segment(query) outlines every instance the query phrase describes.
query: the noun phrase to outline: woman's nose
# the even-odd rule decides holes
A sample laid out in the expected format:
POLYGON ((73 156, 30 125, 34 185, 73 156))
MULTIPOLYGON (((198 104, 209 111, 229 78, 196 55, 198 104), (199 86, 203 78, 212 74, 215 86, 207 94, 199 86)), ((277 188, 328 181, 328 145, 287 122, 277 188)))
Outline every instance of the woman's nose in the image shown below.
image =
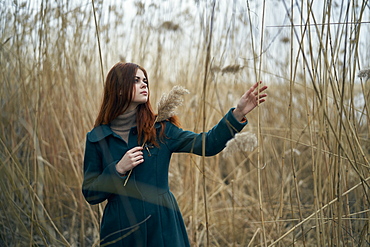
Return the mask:
POLYGON ((143 81, 142 80, 141 87, 142 88, 146 88, 147 87, 147 83, 143 81))

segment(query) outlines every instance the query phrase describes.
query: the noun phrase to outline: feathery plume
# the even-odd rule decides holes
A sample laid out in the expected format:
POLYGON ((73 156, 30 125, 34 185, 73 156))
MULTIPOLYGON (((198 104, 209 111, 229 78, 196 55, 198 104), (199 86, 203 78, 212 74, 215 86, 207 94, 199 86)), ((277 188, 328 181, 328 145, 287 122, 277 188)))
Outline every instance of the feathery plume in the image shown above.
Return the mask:
POLYGON ((360 70, 358 73, 358 77, 360 78, 364 78, 365 83, 369 78, 370 80, 370 68, 368 69, 360 70))
POLYGON ((180 26, 179 25, 174 23, 170 21, 166 21, 162 23, 161 26, 164 29, 171 31, 176 31, 180 30, 180 26))
POLYGON ((227 157, 238 151, 248 152, 249 151, 253 151, 257 145, 257 138, 255 134, 248 132, 243 132, 241 133, 237 133, 233 139, 229 140, 226 144, 226 146, 223 152, 223 157, 227 157))
POLYGON ((176 115, 176 108, 183 103, 183 100, 181 96, 185 95, 183 94, 188 94, 189 92, 188 90, 181 86, 174 86, 171 91, 167 94, 163 94, 159 102, 158 103, 158 113, 157 117, 156 122, 160 122, 165 120, 175 115, 176 115))
POLYGON ((234 65, 229 65, 223 68, 222 68, 221 72, 223 73, 221 74, 228 73, 236 73, 240 71, 242 68, 243 70, 243 66, 236 64, 234 65))

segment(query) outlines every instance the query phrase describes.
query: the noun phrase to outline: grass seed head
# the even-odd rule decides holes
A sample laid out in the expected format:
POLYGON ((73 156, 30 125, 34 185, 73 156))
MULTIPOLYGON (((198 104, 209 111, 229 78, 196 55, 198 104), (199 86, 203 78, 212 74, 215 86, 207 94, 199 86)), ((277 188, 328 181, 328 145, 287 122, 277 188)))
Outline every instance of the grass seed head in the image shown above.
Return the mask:
POLYGON ((221 74, 228 73, 236 73, 240 71, 242 68, 243 70, 243 66, 241 66, 237 64, 233 65, 229 65, 223 68, 222 68, 221 72, 223 73, 221 74))
POLYGON ((358 73, 358 77, 360 78, 362 78, 366 81, 365 82, 369 79, 370 79, 370 68, 362 70, 361 69, 358 73))
POLYGON ((226 144, 226 146, 223 152, 223 156, 226 157, 231 156, 233 153, 241 151, 244 152, 248 152, 252 151, 256 148, 257 144, 257 138, 255 134, 250 132, 244 132, 240 133, 237 133, 233 139, 229 140, 226 144))
POLYGON ((181 86, 174 86, 171 91, 167 94, 163 94, 160 99, 158 103, 158 114, 156 122, 160 122, 165 120, 175 115, 176 115, 176 108, 182 104, 183 100, 182 96, 189 93, 189 91, 183 87, 181 86))
POLYGON ((166 21, 162 23, 161 26, 164 29, 170 31, 176 31, 180 30, 180 26, 179 25, 174 23, 170 21, 166 21))

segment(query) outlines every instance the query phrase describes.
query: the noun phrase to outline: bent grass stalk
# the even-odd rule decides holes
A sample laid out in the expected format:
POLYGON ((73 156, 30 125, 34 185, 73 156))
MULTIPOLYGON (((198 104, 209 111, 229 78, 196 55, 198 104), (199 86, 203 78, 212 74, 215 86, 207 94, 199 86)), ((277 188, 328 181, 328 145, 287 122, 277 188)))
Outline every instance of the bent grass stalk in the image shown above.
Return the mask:
MULTIPOLYGON (((357 188, 362 185, 362 186, 366 184, 366 182, 370 180, 370 177, 369 177, 364 180, 351 188, 339 196, 332 200, 328 203, 320 208, 304 219, 297 224, 288 231, 273 242, 267 247, 269 247, 273 246, 284 238, 288 235, 293 231, 302 225, 310 219, 332 204, 338 201, 340 197, 344 197, 357 188)), ((337 216, 340 217, 342 216, 337 216)))
POLYGON ((104 74, 103 63, 101 47, 100 40, 100 35, 97 20, 95 6, 94 0, 91 0, 92 4, 92 8, 94 19, 96 34, 98 46, 99 56, 101 71, 102 81, 104 86, 104 74))

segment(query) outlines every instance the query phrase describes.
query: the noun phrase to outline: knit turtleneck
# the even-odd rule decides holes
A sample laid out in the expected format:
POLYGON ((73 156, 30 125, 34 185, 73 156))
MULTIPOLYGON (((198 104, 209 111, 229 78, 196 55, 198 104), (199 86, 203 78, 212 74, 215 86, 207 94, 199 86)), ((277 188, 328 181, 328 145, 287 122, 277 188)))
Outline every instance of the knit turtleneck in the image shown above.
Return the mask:
POLYGON ((136 109, 128 112, 124 112, 124 113, 120 115, 110 123, 110 126, 112 130, 113 131, 122 137, 122 139, 126 141, 128 144, 128 138, 130 129, 135 126, 136 126, 136 109))

